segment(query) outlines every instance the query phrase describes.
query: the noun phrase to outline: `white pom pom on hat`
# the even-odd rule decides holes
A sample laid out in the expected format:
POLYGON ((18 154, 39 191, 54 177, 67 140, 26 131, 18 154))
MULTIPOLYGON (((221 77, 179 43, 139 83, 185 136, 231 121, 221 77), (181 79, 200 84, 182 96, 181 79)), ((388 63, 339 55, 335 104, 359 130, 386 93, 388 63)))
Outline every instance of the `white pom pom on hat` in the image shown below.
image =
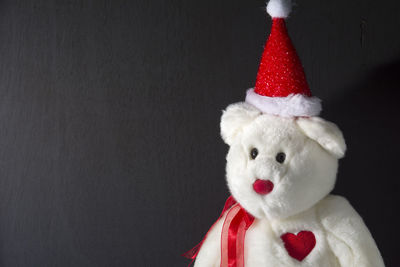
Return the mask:
POLYGON ((287 18, 291 11, 292 7, 292 5, 291 0, 270 0, 268 3, 267 7, 266 9, 269 15, 273 18, 287 18))

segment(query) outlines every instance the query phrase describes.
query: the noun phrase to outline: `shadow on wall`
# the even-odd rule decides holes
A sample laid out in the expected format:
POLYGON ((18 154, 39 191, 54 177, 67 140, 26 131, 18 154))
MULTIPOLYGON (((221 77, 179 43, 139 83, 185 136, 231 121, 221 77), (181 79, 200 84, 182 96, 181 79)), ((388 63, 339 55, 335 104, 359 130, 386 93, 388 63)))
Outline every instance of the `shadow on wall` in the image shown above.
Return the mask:
POLYGON ((336 100, 326 104, 323 117, 337 123, 344 133, 348 149, 346 157, 341 161, 337 183, 334 193, 345 196, 362 216, 373 235, 384 258, 386 266, 395 266, 396 253, 397 247, 396 240, 400 240, 397 229, 400 224, 400 218, 397 214, 397 207, 400 202, 400 179, 396 168, 400 163, 399 158, 400 144, 398 128, 400 121, 400 59, 389 64, 383 65, 370 72, 361 83, 344 92, 348 92, 336 100))

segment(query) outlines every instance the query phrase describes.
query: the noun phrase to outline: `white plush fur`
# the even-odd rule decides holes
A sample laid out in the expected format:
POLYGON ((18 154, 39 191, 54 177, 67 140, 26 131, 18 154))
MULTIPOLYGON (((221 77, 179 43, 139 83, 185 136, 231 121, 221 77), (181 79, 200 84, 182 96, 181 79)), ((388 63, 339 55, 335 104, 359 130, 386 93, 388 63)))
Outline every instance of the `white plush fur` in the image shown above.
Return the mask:
POLYGON ((266 9, 269 15, 273 18, 287 18, 289 14, 291 11, 292 5, 291 0, 270 0, 268 4, 266 9))
POLYGON ((341 132, 336 125, 330 122, 324 120, 318 117, 312 117, 308 118, 298 118, 297 123, 304 133, 310 138, 318 142, 321 146, 334 155, 338 158, 342 158, 344 155, 346 149, 346 145, 343 136, 341 132))
MULTIPOLYGON (((262 113, 247 103, 238 103, 229 106, 223 114, 221 121, 221 133, 226 143, 230 145, 226 167, 228 187, 236 200, 250 213, 257 218, 246 233, 245 246, 245 267, 313 266, 372 267, 384 266, 382 259, 374 241, 362 220, 347 201, 341 197, 329 195, 335 183, 339 157, 343 156, 346 148, 343 137, 338 127, 320 118, 286 118, 262 113), (280 236, 288 232, 296 234, 303 230, 312 231, 317 239, 316 246, 306 258, 300 262, 288 255, 280 236), (251 186, 256 179, 270 180, 275 184, 272 192, 266 195, 258 195, 251 186), (278 152, 286 153, 286 159, 283 164, 276 162, 275 157, 278 152), (259 154, 254 160, 250 158, 250 150, 257 147, 259 154)), ((220 266, 220 238, 223 219, 212 229, 198 255, 195 266, 199 267, 220 266)))
POLYGON ((236 136, 240 133, 244 126, 251 122, 262 113, 259 110, 248 104, 244 103, 237 103, 235 104, 231 104, 226 111, 224 111, 222 116, 221 123, 220 128, 221 126, 221 135, 224 141, 229 145, 231 145, 231 141, 235 140, 236 136))
POLYGON ((250 104, 258 108, 261 112, 277 115, 284 117, 303 116, 309 117, 319 115, 322 109, 321 104, 321 100, 316 97, 309 97, 299 94, 292 94, 286 97, 269 97, 260 95, 254 92, 253 88, 247 90, 246 98, 245 101, 250 104))

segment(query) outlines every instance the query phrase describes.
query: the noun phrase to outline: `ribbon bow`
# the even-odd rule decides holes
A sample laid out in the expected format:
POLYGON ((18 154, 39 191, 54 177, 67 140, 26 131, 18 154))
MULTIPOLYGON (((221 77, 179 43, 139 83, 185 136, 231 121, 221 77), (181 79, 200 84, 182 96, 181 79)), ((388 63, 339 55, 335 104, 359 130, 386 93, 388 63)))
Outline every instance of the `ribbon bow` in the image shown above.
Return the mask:
POLYGON ((221 213, 218 219, 211 227, 201 242, 189 251, 182 255, 192 260, 189 264, 189 267, 196 258, 203 243, 207 237, 208 234, 215 225, 217 221, 223 217, 226 211, 228 211, 223 224, 221 235, 221 260, 220 267, 244 267, 244 243, 246 231, 252 224, 254 220, 254 217, 248 213, 245 209, 241 207, 231 195, 227 200, 221 213))

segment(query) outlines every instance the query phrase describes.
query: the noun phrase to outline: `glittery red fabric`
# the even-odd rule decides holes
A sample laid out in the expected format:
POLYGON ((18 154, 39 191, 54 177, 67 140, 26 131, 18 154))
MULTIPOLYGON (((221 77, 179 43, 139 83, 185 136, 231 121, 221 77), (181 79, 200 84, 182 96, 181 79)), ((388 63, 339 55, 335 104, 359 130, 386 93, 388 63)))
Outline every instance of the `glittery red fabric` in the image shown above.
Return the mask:
POLYGON ((306 96, 312 96, 306 80, 304 71, 299 58, 287 32, 284 18, 273 18, 272 28, 263 53, 257 76, 255 88, 256 93, 264 96, 273 97, 285 97, 291 94, 302 94, 306 96))

